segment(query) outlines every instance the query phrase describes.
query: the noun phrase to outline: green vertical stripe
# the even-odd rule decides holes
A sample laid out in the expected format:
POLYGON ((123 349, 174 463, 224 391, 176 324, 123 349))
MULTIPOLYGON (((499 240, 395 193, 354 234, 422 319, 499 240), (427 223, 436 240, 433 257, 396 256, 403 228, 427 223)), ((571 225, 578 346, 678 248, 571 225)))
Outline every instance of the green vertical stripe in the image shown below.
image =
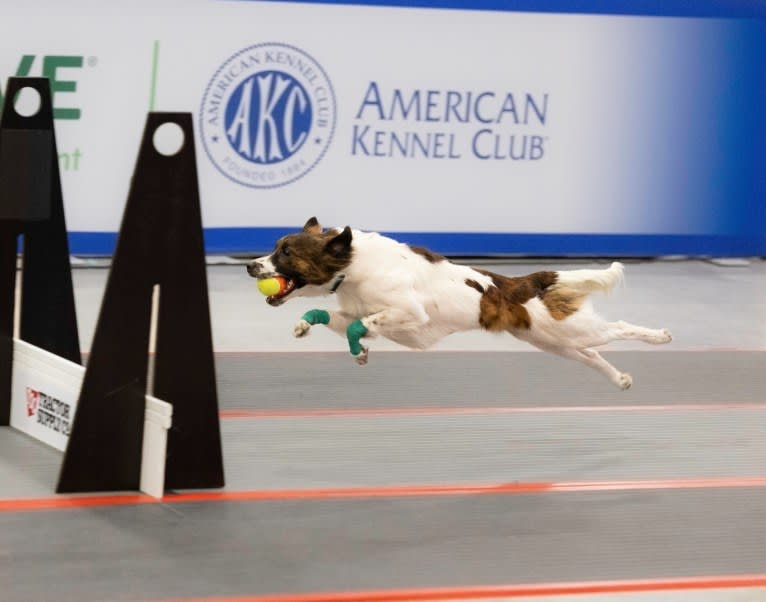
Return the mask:
POLYGON ((150 94, 149 111, 154 111, 156 96, 157 73, 159 54, 159 41, 155 40, 153 45, 152 62, 152 70, 150 88, 150 94))

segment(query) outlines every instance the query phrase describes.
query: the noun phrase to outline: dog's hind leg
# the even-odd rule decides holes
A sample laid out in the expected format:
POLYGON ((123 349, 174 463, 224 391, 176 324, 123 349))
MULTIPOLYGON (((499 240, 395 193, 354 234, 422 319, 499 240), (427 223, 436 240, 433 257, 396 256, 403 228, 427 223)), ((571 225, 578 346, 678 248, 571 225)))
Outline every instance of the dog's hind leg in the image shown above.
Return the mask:
POLYGON ((587 348, 579 349, 531 343, 544 351, 549 352, 565 358, 572 359, 584 364, 596 370, 604 375, 615 385, 622 390, 630 388, 632 384, 632 378, 630 374, 621 372, 614 366, 602 357, 597 351, 587 348))
POLYGON ((651 344, 664 344, 668 343, 672 340, 672 336, 669 330, 665 329, 652 329, 635 325, 623 321, 619 321, 609 324, 618 340, 626 340, 630 339, 639 340, 651 344))
POLYGON ((585 348, 604 345, 617 340, 637 340, 656 345, 669 343, 673 339, 670 331, 666 329, 652 329, 635 325, 622 321, 605 323, 597 328, 594 328, 592 333, 584 336, 582 335, 577 337, 578 347, 585 348))
POLYGON ((622 390, 630 388, 632 384, 632 378, 630 374, 621 372, 609 362, 602 357, 600 353, 593 349, 586 348, 574 350, 578 356, 574 358, 599 371, 618 387, 622 390))

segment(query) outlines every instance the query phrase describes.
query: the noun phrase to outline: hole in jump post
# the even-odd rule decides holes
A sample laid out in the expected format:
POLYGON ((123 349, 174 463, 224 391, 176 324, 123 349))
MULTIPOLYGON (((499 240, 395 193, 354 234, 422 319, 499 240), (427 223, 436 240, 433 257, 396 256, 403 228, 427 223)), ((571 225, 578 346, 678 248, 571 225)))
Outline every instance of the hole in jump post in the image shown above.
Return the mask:
POLYGON ((165 156, 172 156, 178 153, 184 145, 184 133, 182 129, 177 123, 167 122, 158 127, 155 131, 153 137, 153 144, 155 149, 161 154, 165 156))
POLYGON ((20 89, 16 94, 14 98, 13 105, 16 112, 23 117, 31 117, 39 112, 41 105, 41 97, 39 93, 36 89, 27 86, 20 89))

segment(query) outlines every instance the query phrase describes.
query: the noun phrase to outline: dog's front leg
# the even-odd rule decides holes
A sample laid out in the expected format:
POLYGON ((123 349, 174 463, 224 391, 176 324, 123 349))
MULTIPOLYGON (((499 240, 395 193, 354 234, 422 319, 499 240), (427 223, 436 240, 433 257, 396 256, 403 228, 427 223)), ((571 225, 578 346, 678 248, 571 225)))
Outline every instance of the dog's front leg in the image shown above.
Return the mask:
POLYGON ((409 299, 406 304, 399 303, 399 307, 391 307, 369 315, 361 319, 361 323, 369 332, 371 336, 382 336, 388 338, 398 333, 407 332, 415 333, 429 322, 429 316, 424 307, 413 299, 409 299))
POLYGON ((369 331, 362 321, 357 319, 351 322, 346 329, 346 335, 349 345, 349 349, 355 360, 360 365, 365 365, 368 360, 368 355, 369 349, 363 346, 360 340, 367 335, 369 331))
POLYGON ((323 324, 339 335, 345 337, 347 328, 354 319, 343 312, 314 309, 305 313, 299 321, 295 324, 293 333, 296 338, 301 338, 307 336, 310 332, 311 326, 318 324, 323 324))
POLYGON ((410 309, 390 308, 367 316, 361 319, 351 322, 347 329, 347 336, 351 353, 355 356, 357 362, 362 365, 367 363, 368 350, 361 345, 360 339, 365 336, 383 336, 394 340, 396 333, 409 332, 415 332, 429 321, 429 316, 421 305, 414 303, 410 309))
POLYGON ((367 328, 363 326, 361 321, 343 312, 315 309, 306 312, 294 327, 294 337, 299 338, 307 336, 312 326, 318 324, 323 324, 341 336, 347 338, 350 350, 359 365, 367 364, 368 349, 360 344, 360 339, 367 334, 367 328))

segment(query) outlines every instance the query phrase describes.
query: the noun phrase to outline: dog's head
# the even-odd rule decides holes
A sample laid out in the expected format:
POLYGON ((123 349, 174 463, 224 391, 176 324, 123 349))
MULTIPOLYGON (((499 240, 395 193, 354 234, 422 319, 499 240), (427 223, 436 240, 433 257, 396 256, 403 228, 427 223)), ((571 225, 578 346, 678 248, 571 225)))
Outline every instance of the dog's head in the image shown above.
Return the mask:
POLYGON ((312 217, 306 223, 301 232, 288 235, 278 240, 272 254, 255 259, 248 263, 247 270, 251 277, 260 279, 282 276, 287 280, 287 287, 281 292, 266 299, 269 304, 276 306, 283 303, 291 296, 317 296, 332 293, 343 276, 343 270, 350 264, 352 256, 352 231, 348 226, 342 230, 323 230, 316 218, 312 217))

